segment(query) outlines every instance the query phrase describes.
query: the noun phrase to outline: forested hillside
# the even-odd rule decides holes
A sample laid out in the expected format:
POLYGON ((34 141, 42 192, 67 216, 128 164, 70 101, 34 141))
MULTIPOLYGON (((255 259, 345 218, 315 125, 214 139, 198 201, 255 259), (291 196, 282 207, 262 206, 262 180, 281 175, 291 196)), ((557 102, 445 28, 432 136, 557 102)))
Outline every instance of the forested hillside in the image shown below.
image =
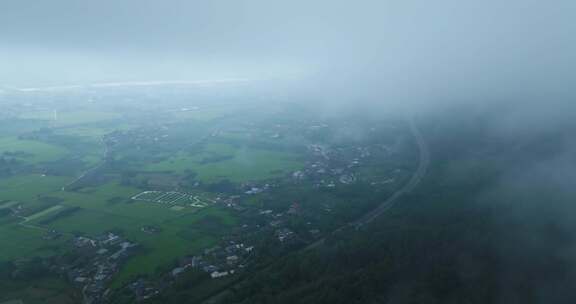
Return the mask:
MULTIPOLYGON (((481 110, 454 118, 460 109, 451 108, 418 119, 433 156, 432 166, 425 180, 415 192, 403 198, 394 209, 370 225, 359 230, 347 229, 328 238, 324 244, 311 250, 302 250, 276 261, 272 265, 249 276, 226 292, 212 298, 211 302, 230 303, 520 303, 574 303, 576 295, 570 292, 575 279, 572 243, 574 239, 574 197, 567 180, 574 180, 573 133, 556 129, 530 136, 520 136, 532 122, 524 120, 525 126, 510 126, 505 123, 511 113, 481 110), (441 119, 447 116, 454 119, 441 119)), ((174 291, 161 300, 186 300, 186 290, 174 291)))

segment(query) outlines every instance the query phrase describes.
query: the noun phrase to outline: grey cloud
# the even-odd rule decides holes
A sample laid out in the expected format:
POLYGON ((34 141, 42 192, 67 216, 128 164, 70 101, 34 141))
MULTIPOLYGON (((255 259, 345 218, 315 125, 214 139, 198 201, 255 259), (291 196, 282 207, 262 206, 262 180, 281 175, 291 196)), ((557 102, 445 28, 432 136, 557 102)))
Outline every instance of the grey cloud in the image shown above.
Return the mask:
POLYGON ((354 1, 280 1, 246 0, 229 1, 153 0, 92 1, 70 0, 37 1, 31 0, 4 0, 0 5, 0 83, 97 81, 116 80, 143 80, 228 77, 248 77, 260 78, 283 76, 300 77, 303 82, 312 81, 311 87, 335 91, 333 95, 351 99, 393 99, 403 95, 407 99, 446 99, 467 94, 482 95, 546 94, 566 90, 567 84, 575 79, 576 45, 572 38, 576 30, 573 13, 576 5, 570 0, 542 1, 527 0, 487 1, 378 1, 374 0, 354 1))

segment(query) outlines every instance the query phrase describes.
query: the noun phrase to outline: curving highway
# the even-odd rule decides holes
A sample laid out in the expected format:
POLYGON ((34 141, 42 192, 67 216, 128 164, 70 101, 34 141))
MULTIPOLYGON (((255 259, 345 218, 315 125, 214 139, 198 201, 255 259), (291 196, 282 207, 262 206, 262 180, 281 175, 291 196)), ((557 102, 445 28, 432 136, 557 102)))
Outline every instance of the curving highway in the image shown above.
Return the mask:
MULTIPOLYGON (((411 192, 417 187, 426 174, 430 163, 430 155, 427 144, 426 144, 420 131, 416 125, 413 118, 409 116, 408 121, 411 132, 415 139, 419 150, 419 161, 417 169, 414 172, 408 182, 377 207, 354 222, 347 224, 332 232, 334 234, 348 227, 352 226, 358 229, 364 225, 368 224, 378 217, 384 214, 392 208, 402 196, 411 192)), ((243 282, 242 280, 233 283, 223 290, 210 297, 201 303, 205 304, 214 304, 233 288, 241 286, 243 282)), ((299 250, 302 251, 307 251, 320 245, 325 241, 325 237, 299 250)), ((268 268, 273 264, 270 264, 263 269, 268 268)))
POLYGON ((376 218, 385 213, 393 207, 400 197, 401 197, 405 194, 412 192, 419 184, 427 172, 430 162, 430 154, 427 146, 420 131, 416 125, 413 118, 411 116, 408 120, 411 131, 417 143, 419 151, 419 163, 417 168, 410 179, 402 188, 398 189, 395 193, 376 208, 359 219, 350 224, 358 228, 373 221, 376 218))

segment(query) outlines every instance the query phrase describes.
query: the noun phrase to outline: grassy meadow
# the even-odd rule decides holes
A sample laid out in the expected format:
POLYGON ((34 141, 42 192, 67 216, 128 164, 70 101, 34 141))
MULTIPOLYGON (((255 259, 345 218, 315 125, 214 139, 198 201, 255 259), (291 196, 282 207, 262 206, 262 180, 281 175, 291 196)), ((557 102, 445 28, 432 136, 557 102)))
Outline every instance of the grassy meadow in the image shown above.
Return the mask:
MULTIPOLYGON (((62 187, 70 183, 86 170, 102 163, 104 150, 101 139, 105 135, 117 130, 128 130, 139 127, 137 123, 123 120, 122 115, 116 113, 84 110, 80 111, 58 111, 56 121, 52 110, 30 112, 20 115, 19 121, 27 121, 33 127, 49 129, 47 137, 40 140, 22 140, 17 137, 15 131, 6 129, 5 133, 0 132, 0 155, 7 153, 25 164, 18 173, 8 176, 0 176, 0 209, 21 206, 28 212, 18 217, 0 216, 0 262, 23 258, 59 254, 69 249, 69 240, 74 235, 94 236, 109 231, 115 231, 140 244, 138 254, 127 261, 113 282, 113 286, 120 286, 135 276, 152 273, 158 269, 167 267, 181 257, 214 245, 238 223, 237 215, 225 207, 212 205, 202 208, 183 203, 176 208, 168 204, 131 200, 133 196, 147 189, 121 183, 121 171, 110 169, 99 176, 99 180, 72 191, 63 191, 62 187), (67 171, 61 170, 56 174, 46 173, 46 168, 59 162, 65 166, 69 164, 79 167, 67 171), (50 228, 63 233, 64 237, 58 240, 48 240, 43 237, 50 228), (159 228, 159 232, 149 233, 143 232, 141 227, 151 225, 159 228), (70 160, 80 161, 78 165, 70 160)), ((135 168, 142 173, 176 180, 191 172, 196 173, 196 178, 204 182, 214 182, 225 179, 235 182, 256 181, 280 176, 303 167, 303 162, 297 154, 247 145, 238 143, 253 136, 241 132, 229 138, 238 141, 232 143, 207 141, 196 151, 162 149, 161 154, 155 155, 156 149, 142 148, 141 152, 155 157, 153 161, 136 161, 135 168)), ((222 107, 172 113, 176 121, 190 120, 210 126, 220 119, 234 114, 234 109, 222 107)), ((193 194, 205 199, 216 194, 199 192, 193 194)), ((180 130, 175 130, 173 136, 187 133, 180 130)), ((126 145, 135 149, 140 147, 126 145)))
POLYGON ((276 177, 291 171, 298 170, 303 166, 302 161, 295 155, 291 153, 274 151, 247 147, 237 147, 229 144, 215 143, 211 143, 206 145, 201 153, 197 154, 188 154, 181 152, 160 162, 149 164, 144 167, 144 171, 161 172, 167 171, 179 173, 190 170, 196 173, 199 180, 209 182, 225 179, 235 182, 240 182, 252 180, 261 180, 276 177))

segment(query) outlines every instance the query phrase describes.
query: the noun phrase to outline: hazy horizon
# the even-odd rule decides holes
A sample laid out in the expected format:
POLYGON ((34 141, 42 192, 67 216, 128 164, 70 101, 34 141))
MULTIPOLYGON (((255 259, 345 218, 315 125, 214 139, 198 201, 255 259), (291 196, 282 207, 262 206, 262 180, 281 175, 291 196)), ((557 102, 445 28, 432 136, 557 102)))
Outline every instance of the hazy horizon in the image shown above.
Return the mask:
POLYGON ((576 0, 440 0, 280 1, 262 0, 0 0, 0 303, 102 304, 107 303, 292 303, 339 304, 402 303, 576 303, 573 287, 576 277, 576 190, 576 0))
POLYGON ((106 1, 92 2, 65 0, 43 2, 18 0, 0 3, 0 86, 30 87, 111 82, 175 80, 213 80, 233 78, 254 79, 293 79, 338 89, 345 87, 347 94, 363 96, 377 94, 410 95, 417 91, 422 95, 448 96, 466 91, 481 91, 497 95, 567 91, 576 70, 576 44, 572 39, 576 29, 572 13, 576 6, 573 1, 486 1, 474 3, 453 0, 438 2, 413 1, 400 3, 368 0, 357 3, 322 1, 309 2, 300 0, 285 3, 257 0, 196 2, 180 0, 158 1, 106 1))

